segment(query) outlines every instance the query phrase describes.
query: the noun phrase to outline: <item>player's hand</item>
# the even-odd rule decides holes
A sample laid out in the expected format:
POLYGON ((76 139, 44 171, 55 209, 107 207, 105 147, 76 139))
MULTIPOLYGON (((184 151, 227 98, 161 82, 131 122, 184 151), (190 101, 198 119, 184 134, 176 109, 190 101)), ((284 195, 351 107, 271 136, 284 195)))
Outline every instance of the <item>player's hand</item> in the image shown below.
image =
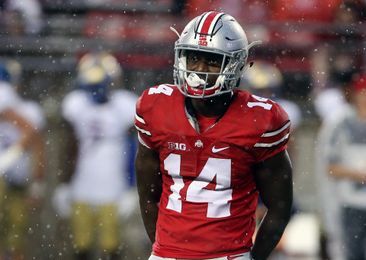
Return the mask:
POLYGON ((129 190, 124 192, 119 200, 118 211, 120 215, 123 219, 127 219, 138 209, 137 204, 138 206, 138 197, 137 190, 132 188, 129 190))
POLYGON ((72 204, 70 184, 64 183, 60 183, 62 184, 57 185, 52 197, 52 204, 54 209, 58 215, 62 218, 69 218, 71 214, 72 208, 71 204, 72 204))

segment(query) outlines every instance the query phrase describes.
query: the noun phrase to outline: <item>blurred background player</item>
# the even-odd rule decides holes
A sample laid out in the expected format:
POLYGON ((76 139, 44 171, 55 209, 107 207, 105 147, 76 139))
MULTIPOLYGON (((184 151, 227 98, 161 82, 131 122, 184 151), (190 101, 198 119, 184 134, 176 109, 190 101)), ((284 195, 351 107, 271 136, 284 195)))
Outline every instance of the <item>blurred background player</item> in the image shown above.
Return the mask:
POLYGON ((331 48, 329 56, 331 57, 328 66, 328 76, 323 89, 315 89, 314 94, 314 108, 322 121, 337 119, 338 113, 342 113, 345 108, 347 108, 349 100, 349 94, 352 77, 360 66, 358 60, 361 58, 354 57, 354 54, 347 48, 342 49, 336 48, 331 48), (332 110, 332 114, 328 112, 332 110))
POLYGON ((68 141, 67 152, 71 156, 66 163, 70 168, 66 170, 70 175, 70 194, 72 203, 71 222, 73 245, 77 259, 93 259, 93 252, 94 245, 96 241, 103 259, 119 259, 121 252, 121 230, 118 209, 120 199, 127 187, 125 175, 127 166, 127 148, 126 139, 133 122, 135 110, 136 96, 126 90, 111 90, 113 79, 121 73, 118 63, 113 56, 97 53, 95 54, 86 54, 80 61, 78 68, 77 82, 78 88, 65 96, 62 105, 62 115, 72 127, 72 138, 68 141))
POLYGON ((26 34, 29 35, 37 35, 41 32, 44 25, 43 16, 42 6, 40 0, 2 0, 0 3, 0 22, 3 22, 5 27, 9 28, 9 34, 16 35, 26 34))
MULTIPOLYGON (((359 260, 366 259, 365 251, 366 235, 366 190, 365 186, 366 176, 366 162, 365 158, 366 150, 366 74, 354 77, 350 89, 350 105, 344 108, 341 114, 335 119, 326 121, 323 126, 320 134, 323 150, 323 168, 327 173, 332 182, 332 196, 335 201, 330 209, 328 205, 325 207, 333 213, 332 219, 328 218, 329 222, 334 225, 333 229, 328 229, 329 233, 329 240, 342 238, 342 241, 337 241, 339 247, 344 248, 345 259, 350 260, 359 260), (340 230, 336 228, 340 226, 340 230)), ((335 249, 334 245, 328 249, 335 249)), ((343 259, 339 257, 335 259, 343 259)))
POLYGON ((21 71, 21 67, 19 63, 13 60, 0 60, 0 176, 0 232, 0 251, 3 257, 9 257, 9 259, 24 259, 27 250, 26 235, 28 231, 33 229, 30 225, 30 209, 39 203, 44 189, 43 184, 45 162, 44 145, 42 135, 42 130, 45 124, 45 120, 42 109, 36 102, 23 99, 16 94, 16 86, 19 82, 21 71))
MULTIPOLYGON (((312 72, 314 88, 313 89, 314 107, 317 114, 321 120, 325 120, 337 118, 337 112, 342 112, 348 104, 349 98, 348 93, 352 77, 359 69, 364 61, 363 51, 357 52, 354 43, 365 38, 353 33, 347 30, 336 33, 342 38, 342 44, 332 43, 329 45, 322 43, 318 46, 317 52, 313 54, 313 65, 312 72), (353 44, 353 48, 348 47, 353 44)), ((343 0, 334 11, 333 20, 334 25, 354 28, 363 23, 366 16, 366 2, 355 0, 343 0)))

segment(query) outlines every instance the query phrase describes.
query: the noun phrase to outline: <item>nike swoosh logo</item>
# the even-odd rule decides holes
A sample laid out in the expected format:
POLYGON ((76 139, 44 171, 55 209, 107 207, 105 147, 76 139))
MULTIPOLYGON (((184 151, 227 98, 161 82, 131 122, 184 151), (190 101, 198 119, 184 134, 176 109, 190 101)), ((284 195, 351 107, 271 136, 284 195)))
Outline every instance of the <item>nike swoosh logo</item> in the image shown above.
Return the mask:
POLYGON ((212 148, 212 153, 216 153, 220 152, 229 148, 229 146, 220 148, 216 148, 215 146, 213 147, 212 148))

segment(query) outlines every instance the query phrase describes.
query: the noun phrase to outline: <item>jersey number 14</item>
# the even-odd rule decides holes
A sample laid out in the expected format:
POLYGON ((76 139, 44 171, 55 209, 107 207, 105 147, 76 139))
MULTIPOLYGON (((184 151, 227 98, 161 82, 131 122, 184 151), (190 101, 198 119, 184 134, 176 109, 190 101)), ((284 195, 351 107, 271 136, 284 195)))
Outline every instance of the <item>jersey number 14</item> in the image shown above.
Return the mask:
MULTIPOLYGON (((231 177, 231 159, 209 158, 208 159, 201 172, 188 186, 186 196, 186 201, 196 203, 207 203, 207 218, 220 218, 230 216, 230 207, 232 198, 231 177), (216 178, 216 186, 214 190, 206 189, 206 186, 216 178)), ((181 170, 181 155, 177 154, 170 154, 164 161, 164 168, 172 178, 174 183, 170 188, 172 193, 169 195, 167 208, 180 213, 182 212, 182 199, 180 193, 184 186, 183 178, 180 174, 181 170)))

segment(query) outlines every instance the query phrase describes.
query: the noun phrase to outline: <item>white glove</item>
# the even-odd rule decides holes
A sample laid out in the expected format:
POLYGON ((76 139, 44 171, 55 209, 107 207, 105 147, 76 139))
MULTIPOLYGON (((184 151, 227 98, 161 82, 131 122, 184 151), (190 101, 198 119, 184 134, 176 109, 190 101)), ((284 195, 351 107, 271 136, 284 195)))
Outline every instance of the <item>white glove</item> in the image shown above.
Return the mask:
POLYGON ((119 214, 123 219, 127 219, 134 213, 137 208, 138 202, 138 197, 137 190, 133 188, 132 188, 124 192, 123 193, 119 201, 118 210, 119 214))
POLYGON ((71 191, 70 186, 71 185, 62 183, 57 186, 54 192, 52 199, 52 203, 53 207, 58 215, 63 218, 67 218, 70 217, 72 208, 71 205, 71 191))

